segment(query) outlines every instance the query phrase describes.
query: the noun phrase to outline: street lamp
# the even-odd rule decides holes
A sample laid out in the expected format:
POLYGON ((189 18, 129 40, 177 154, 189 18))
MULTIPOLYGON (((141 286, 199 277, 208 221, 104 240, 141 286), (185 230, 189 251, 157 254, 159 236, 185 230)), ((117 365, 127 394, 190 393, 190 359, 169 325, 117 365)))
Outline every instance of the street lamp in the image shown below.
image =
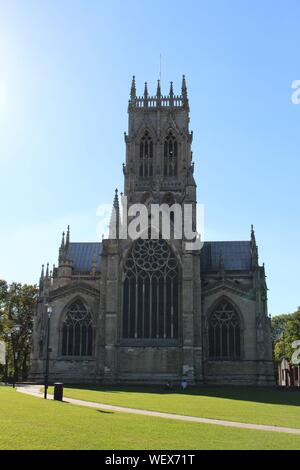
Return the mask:
POLYGON ((46 354, 46 365, 45 372, 44 391, 44 399, 47 399, 47 395, 49 376, 49 354, 50 350, 49 350, 50 330, 50 321, 52 313, 52 307, 49 305, 47 305, 47 315, 48 319, 47 324, 47 335, 46 354))
POLYGON ((14 373, 13 374, 13 388, 15 388, 15 385, 18 377, 17 376, 17 362, 19 355, 17 349, 17 345, 19 341, 18 335, 19 335, 21 329, 19 325, 15 325, 12 330, 11 337, 12 346, 13 358, 14 373), (17 341, 16 339, 17 336, 17 341))

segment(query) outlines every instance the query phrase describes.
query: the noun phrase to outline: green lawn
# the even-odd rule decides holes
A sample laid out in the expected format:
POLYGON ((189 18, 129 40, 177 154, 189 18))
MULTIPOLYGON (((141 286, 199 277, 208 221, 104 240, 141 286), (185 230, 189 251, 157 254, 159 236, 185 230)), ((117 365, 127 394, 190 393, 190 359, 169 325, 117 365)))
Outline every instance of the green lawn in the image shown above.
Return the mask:
POLYGON ((10 388, 0 387, 0 449, 163 449, 292 449, 300 449, 300 437, 286 434, 229 428, 193 423, 187 423, 171 420, 118 413, 102 412, 98 410, 26 396, 10 388))
POLYGON ((290 427, 300 428, 300 391, 284 391, 273 389, 264 389, 240 387, 206 388, 191 389, 186 393, 177 392, 173 393, 165 393, 163 388, 128 387, 118 388, 106 387, 94 389, 69 388, 65 387, 64 396, 107 404, 188 415, 259 424, 267 424, 290 427))

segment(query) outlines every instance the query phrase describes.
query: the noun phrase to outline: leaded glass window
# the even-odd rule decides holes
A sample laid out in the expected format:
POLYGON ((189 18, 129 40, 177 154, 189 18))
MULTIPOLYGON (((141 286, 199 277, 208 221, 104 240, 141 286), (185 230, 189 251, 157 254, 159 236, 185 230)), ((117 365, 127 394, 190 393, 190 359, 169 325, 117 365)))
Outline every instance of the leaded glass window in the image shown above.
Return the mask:
POLYGON ((230 303, 225 300, 221 301, 209 318, 209 355, 211 359, 230 360, 238 359, 241 354, 241 330, 239 318, 237 313, 230 303))
POLYGON ((163 239, 153 240, 145 240, 139 239, 134 244, 125 264, 125 277, 123 287, 123 338, 134 339, 178 339, 178 300, 179 296, 178 273, 178 263, 167 242, 163 239))
POLYGON ((81 300, 77 300, 69 307, 62 326, 62 356, 93 356, 93 344, 94 336, 92 320, 91 316, 81 300))

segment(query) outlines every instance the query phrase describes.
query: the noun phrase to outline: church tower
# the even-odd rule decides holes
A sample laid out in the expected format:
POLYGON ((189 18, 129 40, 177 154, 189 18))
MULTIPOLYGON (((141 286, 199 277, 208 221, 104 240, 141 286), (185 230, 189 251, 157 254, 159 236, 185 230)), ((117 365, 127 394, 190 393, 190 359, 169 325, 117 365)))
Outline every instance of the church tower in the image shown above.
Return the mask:
POLYGON ((189 104, 185 76, 182 80, 181 95, 174 94, 172 81, 168 95, 162 95, 160 81, 158 81, 155 96, 149 95, 147 82, 145 84, 143 96, 137 96, 135 78, 133 76, 128 110, 129 117, 128 126, 128 134, 125 134, 126 152, 126 162, 124 166, 125 186, 125 194, 128 198, 128 203, 146 203, 150 201, 157 204, 177 202, 181 204, 185 202, 196 203, 196 186, 193 176, 193 169, 191 145, 193 136, 189 129, 189 104))
MULTIPOLYGON (((102 258, 104 267, 107 263, 109 273, 114 273, 113 278, 107 278, 107 285, 117 293, 112 312, 110 307, 106 323, 109 327, 105 334, 107 340, 114 330, 113 339, 106 346, 105 380, 164 382, 168 380, 178 381, 184 377, 191 382, 202 380, 201 348, 201 292, 199 251, 187 251, 183 237, 163 239, 159 226, 159 239, 117 240, 104 241, 102 258)), ((146 82, 143 96, 137 96, 135 77, 133 77, 128 108, 128 131, 125 135, 126 151, 126 162, 123 166, 124 176, 124 193, 127 198, 128 209, 132 204, 142 204, 149 208, 152 204, 172 206, 177 203, 183 211, 183 204, 189 204, 193 209, 193 228, 195 229, 196 186, 193 175, 193 167, 191 146, 192 134, 189 129, 189 104, 185 76, 182 77, 181 94, 175 94, 172 81, 168 95, 163 96, 159 80, 155 96, 149 94, 146 82)), ((106 290, 111 307, 111 290, 106 290)), ((114 208, 119 207, 115 199, 114 208)))

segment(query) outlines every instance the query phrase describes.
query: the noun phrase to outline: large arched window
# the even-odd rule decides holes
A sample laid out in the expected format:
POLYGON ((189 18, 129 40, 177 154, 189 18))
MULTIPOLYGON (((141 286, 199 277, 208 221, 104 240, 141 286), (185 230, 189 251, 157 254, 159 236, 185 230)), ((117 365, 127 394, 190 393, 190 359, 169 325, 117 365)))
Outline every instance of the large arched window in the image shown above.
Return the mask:
POLYGON ((65 317, 62 328, 62 356, 93 356, 93 328, 91 316, 84 305, 81 300, 76 300, 69 308, 65 317))
POLYGON ((148 131, 145 131, 144 135, 141 140, 140 145, 140 153, 139 172, 139 176, 143 178, 145 178, 153 176, 153 142, 150 136, 148 131))
POLYGON ((209 318, 209 356, 211 359, 230 360, 234 360, 239 358, 241 354, 241 328, 238 314, 230 303, 223 299, 217 306, 209 318))
POLYGON ((164 145, 164 176, 167 177, 172 177, 177 176, 178 166, 177 158, 178 154, 178 145, 175 137, 171 131, 170 131, 165 140, 164 145))
POLYGON ((178 339, 178 300, 179 296, 178 277, 178 263, 167 242, 163 239, 153 240, 145 240, 139 239, 134 244, 125 264, 125 277, 123 287, 123 338, 134 339, 178 339))

